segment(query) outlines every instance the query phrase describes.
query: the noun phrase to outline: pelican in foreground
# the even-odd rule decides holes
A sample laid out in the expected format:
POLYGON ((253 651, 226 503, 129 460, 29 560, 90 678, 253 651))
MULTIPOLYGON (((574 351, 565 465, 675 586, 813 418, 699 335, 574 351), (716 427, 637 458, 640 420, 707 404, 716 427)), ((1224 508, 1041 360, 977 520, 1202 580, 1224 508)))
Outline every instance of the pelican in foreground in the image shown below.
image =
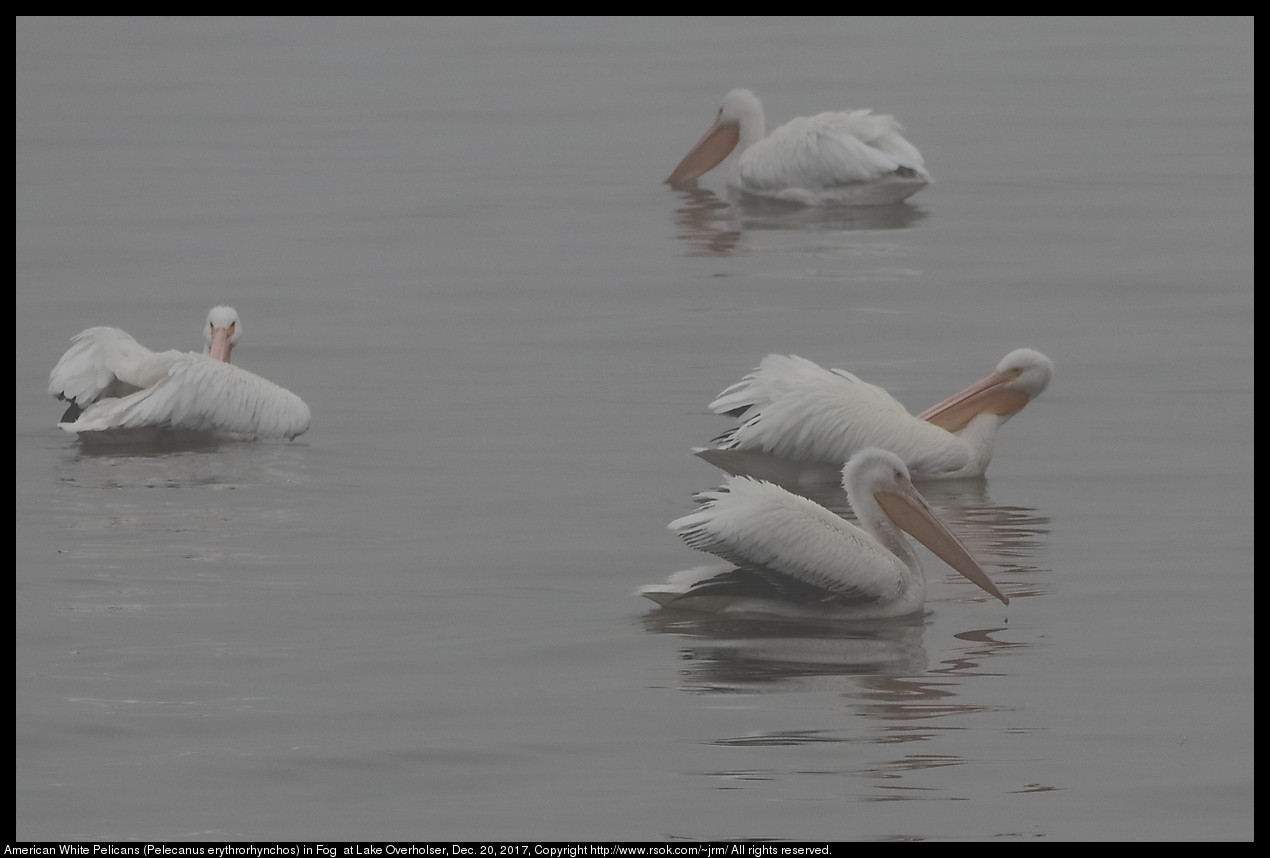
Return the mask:
POLYGON ((886 391, 842 369, 827 369, 795 355, 767 355, 756 369, 720 394, 709 406, 714 413, 735 417, 740 423, 712 441, 714 447, 694 449, 696 455, 730 473, 762 474, 755 464, 776 462, 790 475, 771 478, 781 482, 824 482, 834 478, 841 465, 864 447, 880 446, 902 457, 915 480, 981 477, 990 463, 997 430, 1047 387, 1054 369, 1049 358, 1032 349, 1018 349, 1003 357, 992 374, 915 416, 886 391))
POLYGON ((918 559, 901 530, 912 535, 959 573, 1006 605, 1008 601, 965 547, 914 488, 906 464, 892 452, 869 447, 857 453, 842 470, 842 483, 860 526, 851 523, 819 504, 772 484, 746 477, 731 477, 722 488, 699 495, 700 508, 668 525, 691 547, 718 556, 731 565, 699 567, 672 575, 665 584, 642 587, 638 592, 662 606, 706 611, 848 619, 881 619, 920 613, 925 603, 926 579, 918 559))
POLYGON ((211 309, 204 327, 205 346, 202 353, 170 351, 156 353, 139 344, 130 334, 113 327, 92 327, 77 334, 49 376, 49 394, 71 403, 58 425, 87 443, 153 443, 170 436, 192 439, 293 439, 308 430, 311 416, 309 407, 295 394, 255 374, 230 363, 231 352, 242 336, 242 326, 233 307, 219 306, 211 309))
POLYGON ((722 162, 736 147, 740 150, 729 179, 730 185, 752 195, 811 205, 832 204, 877 205, 901 202, 932 181, 919 150, 903 137, 903 129, 893 116, 874 114, 869 109, 846 112, 828 112, 797 118, 766 134, 762 104, 751 91, 737 88, 724 97, 712 126, 665 181, 674 187, 689 184, 722 162))

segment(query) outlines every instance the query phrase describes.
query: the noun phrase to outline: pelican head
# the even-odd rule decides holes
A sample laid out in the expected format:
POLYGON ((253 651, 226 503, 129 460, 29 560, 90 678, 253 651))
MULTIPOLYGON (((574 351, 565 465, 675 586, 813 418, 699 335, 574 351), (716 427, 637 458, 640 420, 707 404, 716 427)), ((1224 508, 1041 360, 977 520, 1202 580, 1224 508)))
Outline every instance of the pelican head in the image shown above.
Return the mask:
POLYGON ((1010 352, 1001 360, 992 374, 922 412, 918 417, 955 434, 981 414, 995 415, 1003 422, 1018 412, 1047 387, 1053 374, 1053 362, 1035 349, 1021 348, 1010 352))
POLYGON ((232 307, 222 305, 213 308, 209 313, 204 331, 205 339, 204 353, 217 360, 229 363, 232 350, 242 335, 242 327, 236 312, 232 307))
POLYGON ((740 142, 743 151, 765 135, 765 120, 761 102, 750 90, 736 89, 727 94, 719 107, 713 125, 679 164, 665 182, 673 186, 683 185, 693 181, 722 162, 740 142))
POLYGON ((937 515, 913 485, 907 466, 898 455, 880 448, 867 448, 855 454, 843 469, 843 484, 851 506, 864 525, 881 537, 891 551, 902 557, 909 553, 892 526, 898 527, 915 538, 963 576, 1005 604, 1009 601, 995 585, 962 542, 937 515))

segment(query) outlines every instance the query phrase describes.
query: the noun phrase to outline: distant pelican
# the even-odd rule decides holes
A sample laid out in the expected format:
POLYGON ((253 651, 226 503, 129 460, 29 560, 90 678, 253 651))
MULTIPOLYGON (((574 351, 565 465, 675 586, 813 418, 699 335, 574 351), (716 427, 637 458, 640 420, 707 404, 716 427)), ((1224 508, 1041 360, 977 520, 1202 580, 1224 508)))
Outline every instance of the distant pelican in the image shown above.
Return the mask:
POLYGON ((88 443, 134 443, 160 441, 169 434, 190 437, 255 439, 293 439, 309 429, 311 409, 295 394, 259 376, 229 363, 231 353, 243 332, 235 309, 220 305, 210 311, 204 330, 205 347, 202 354, 172 350, 156 353, 139 344, 130 334, 113 327, 93 327, 80 332, 49 375, 49 394, 71 403, 58 426, 88 443))
POLYGON ((660 605, 711 612, 729 612, 845 619, 878 619, 919 613, 925 604, 926 582, 920 563, 900 529, 909 533, 961 574, 1006 605, 1008 601, 961 542, 913 487, 907 467, 897 455, 875 447, 859 451, 842 470, 842 481, 859 527, 812 501, 767 482, 732 476, 722 488, 697 496, 702 506, 668 525, 691 547, 716 555, 732 566, 699 567, 672 575, 664 584, 647 586, 637 591, 660 605))
POLYGON ((765 136, 763 105, 750 90, 735 89, 724 98, 712 126, 665 181, 672 186, 686 185, 716 166, 738 145, 741 152, 734 164, 728 184, 752 195, 812 205, 829 204, 876 205, 896 203, 907 198, 931 181, 920 152, 902 136, 904 131, 892 115, 875 115, 871 111, 829 112, 794 119, 765 136))
POLYGON ((1018 349, 1004 356, 992 374, 915 416, 886 391, 842 369, 827 369, 795 355, 767 355, 756 369, 720 394, 708 407, 716 413, 735 417, 740 424, 713 440, 714 447, 694 450, 697 456, 731 473, 762 474, 749 463, 769 459, 790 464, 791 479, 770 478, 783 482, 826 480, 860 449, 877 445, 900 455, 916 480, 981 477, 990 463, 997 430, 1046 388, 1054 371, 1050 359, 1033 349, 1018 349))

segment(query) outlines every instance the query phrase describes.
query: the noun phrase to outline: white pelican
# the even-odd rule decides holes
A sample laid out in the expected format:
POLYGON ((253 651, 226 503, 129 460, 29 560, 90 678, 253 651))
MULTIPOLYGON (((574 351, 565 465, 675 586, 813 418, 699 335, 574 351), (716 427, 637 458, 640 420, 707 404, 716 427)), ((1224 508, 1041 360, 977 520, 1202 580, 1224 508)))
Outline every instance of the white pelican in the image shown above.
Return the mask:
POLYGON ((740 424, 713 440, 714 447, 693 450, 700 457, 731 473, 760 474, 750 463, 768 458, 789 464, 796 482, 824 481, 862 447, 881 446, 901 456, 915 479, 944 479, 982 476, 989 464, 997 430, 1049 384, 1054 365, 1046 356, 1032 349, 1018 349, 1005 356, 990 375, 915 416, 886 391, 840 369, 827 369, 795 355, 769 355, 744 379, 721 392, 709 407, 716 413, 736 417, 740 424))
POLYGON ((203 354, 172 350, 156 353, 139 344, 130 334, 113 327, 93 327, 80 332, 49 375, 49 393, 71 403, 58 426, 89 443, 141 443, 157 441, 168 435, 192 438, 292 439, 309 429, 311 409, 295 394, 255 374, 229 363, 231 353, 243 332, 235 309, 220 305, 210 310, 204 330, 205 344, 203 354))
POLYGON ((690 183, 723 161, 739 145, 740 153, 733 165, 728 184, 750 194, 811 205, 828 204, 892 204, 909 197, 931 181, 920 152, 902 136, 904 131, 892 115, 875 115, 869 110, 830 112, 794 119, 765 136, 763 105, 750 90, 735 89, 724 98, 712 126, 665 181, 674 187, 690 183))
POLYGON ((673 575, 665 584, 642 587, 638 592, 661 605, 715 612, 735 612, 848 619, 874 619, 904 616, 923 610, 927 585, 920 563, 900 529, 908 532, 957 571, 1003 603, 1009 603, 969 552, 914 488, 904 462, 893 453, 876 447, 859 451, 842 470, 842 483, 859 523, 858 527, 816 503, 765 481, 732 476, 722 488, 697 496, 702 506, 668 525, 691 547, 720 557, 732 565, 700 567, 673 575))

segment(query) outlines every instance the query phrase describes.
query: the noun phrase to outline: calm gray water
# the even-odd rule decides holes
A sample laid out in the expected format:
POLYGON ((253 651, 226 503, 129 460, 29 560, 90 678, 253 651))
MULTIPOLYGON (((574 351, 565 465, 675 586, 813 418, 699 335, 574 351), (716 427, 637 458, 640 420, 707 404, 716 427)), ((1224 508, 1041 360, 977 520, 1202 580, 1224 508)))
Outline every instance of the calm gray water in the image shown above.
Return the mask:
POLYGON ((16 837, 20 839, 1048 839, 1251 839, 1253 835, 1253 24, 1251 19, 659 20, 26 19, 16 21, 16 837), (1012 601, 1005 609, 929 557, 931 613, 916 622, 865 630, 687 618, 656 611, 631 591, 702 560, 664 528, 721 475, 687 452, 725 427, 704 406, 772 350, 851 369, 919 410, 982 375, 1018 345, 1044 350, 1057 364, 1056 382, 1004 430, 986 480, 929 487, 1012 601), (300 393, 314 410, 313 429, 297 442, 146 456, 86 456, 54 424, 62 409, 45 393, 46 375, 76 331, 117 324, 153 348, 196 348, 208 308, 234 303, 246 330, 234 360, 300 393), (868 107, 897 114, 937 180, 902 207, 879 212, 758 211, 731 206, 720 169, 689 194, 660 184, 735 85, 755 89, 773 124, 825 109, 868 107))

